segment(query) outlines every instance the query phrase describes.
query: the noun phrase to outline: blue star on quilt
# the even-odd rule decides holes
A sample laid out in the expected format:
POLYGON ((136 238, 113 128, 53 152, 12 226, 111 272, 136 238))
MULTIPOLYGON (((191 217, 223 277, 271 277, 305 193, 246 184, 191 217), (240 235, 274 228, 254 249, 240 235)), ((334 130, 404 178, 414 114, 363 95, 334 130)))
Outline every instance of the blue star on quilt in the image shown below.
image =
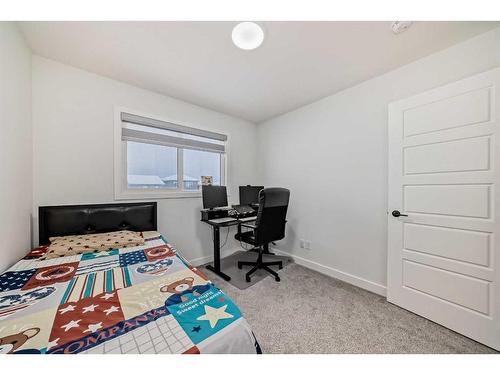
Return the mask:
POLYGON ((197 333, 201 330, 201 326, 199 325, 197 326, 196 326, 192 328, 192 332, 196 332, 197 333))

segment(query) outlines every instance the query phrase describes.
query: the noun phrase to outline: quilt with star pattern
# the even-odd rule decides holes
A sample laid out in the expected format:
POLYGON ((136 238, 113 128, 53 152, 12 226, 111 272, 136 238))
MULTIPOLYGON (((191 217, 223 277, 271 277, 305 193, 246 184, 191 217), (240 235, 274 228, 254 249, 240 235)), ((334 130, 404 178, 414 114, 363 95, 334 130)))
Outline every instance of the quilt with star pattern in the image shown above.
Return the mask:
POLYGON ((0 353, 26 354, 129 353, 260 353, 260 348, 249 326, 236 305, 201 272, 190 264, 157 232, 144 232, 145 243, 140 246, 46 259, 47 247, 34 248, 29 254, 0 276, 0 353))

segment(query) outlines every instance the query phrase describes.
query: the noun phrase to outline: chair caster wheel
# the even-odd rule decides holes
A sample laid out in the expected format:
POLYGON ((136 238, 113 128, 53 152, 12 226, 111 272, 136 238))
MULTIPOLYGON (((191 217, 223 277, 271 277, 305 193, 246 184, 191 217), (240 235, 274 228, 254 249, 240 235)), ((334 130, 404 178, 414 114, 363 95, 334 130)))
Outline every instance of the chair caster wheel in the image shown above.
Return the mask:
POLYGON ((275 281, 280 282, 280 278, 279 277, 275 277, 275 281))
POLYGON ((247 276, 246 277, 246 282, 251 282, 251 278, 247 276))

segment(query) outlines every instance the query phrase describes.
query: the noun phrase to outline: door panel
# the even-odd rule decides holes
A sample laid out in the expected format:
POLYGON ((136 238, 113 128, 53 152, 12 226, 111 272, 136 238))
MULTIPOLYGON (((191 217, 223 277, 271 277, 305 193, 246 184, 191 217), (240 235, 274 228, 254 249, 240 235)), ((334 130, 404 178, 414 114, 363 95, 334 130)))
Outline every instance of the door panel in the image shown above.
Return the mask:
POLYGON ((497 92, 500 85, 500 69, 496 69, 390 104, 389 109, 389 136, 388 263, 387 296, 389 301, 430 319, 485 344, 500 350, 500 306, 498 292, 500 258, 499 253, 499 174, 496 166, 500 165, 497 137, 498 119, 500 104, 497 92), (394 217, 389 213, 397 209, 409 217, 394 217))
POLYGON ((414 108, 410 108, 404 111, 404 133, 405 137, 437 131, 444 129, 463 126, 485 122, 490 120, 490 88, 480 89, 450 97, 446 97, 434 102, 428 102, 414 108))
POLYGON ((471 263, 487 267, 489 266, 491 234, 482 232, 433 226, 404 223, 404 248, 406 249, 457 260, 462 262, 471 263))
POLYGON ((489 282, 475 278, 462 275, 458 273, 446 271, 435 267, 404 260, 403 265, 403 285, 419 291, 442 299, 466 308, 478 311, 484 314, 488 314, 489 298, 489 282))
POLYGON ((473 171, 488 170, 490 158, 489 143, 489 137, 482 137, 480 138, 471 138, 464 140, 459 140, 409 147, 404 148, 404 171, 406 175, 412 174, 452 172, 473 171), (468 158, 472 154, 477 156, 474 158, 468 158))
POLYGON ((467 275, 483 280, 490 281, 494 280, 493 268, 481 266, 471 263, 464 262, 453 259, 420 252, 408 249, 404 249, 402 252, 402 258, 405 260, 410 260, 418 263, 432 266, 440 269, 444 269, 450 271, 460 274, 467 275))
POLYGON ((408 212, 448 215, 472 217, 485 218, 489 218, 489 213, 490 189, 489 185, 443 185, 409 185, 404 187, 404 210, 408 212))

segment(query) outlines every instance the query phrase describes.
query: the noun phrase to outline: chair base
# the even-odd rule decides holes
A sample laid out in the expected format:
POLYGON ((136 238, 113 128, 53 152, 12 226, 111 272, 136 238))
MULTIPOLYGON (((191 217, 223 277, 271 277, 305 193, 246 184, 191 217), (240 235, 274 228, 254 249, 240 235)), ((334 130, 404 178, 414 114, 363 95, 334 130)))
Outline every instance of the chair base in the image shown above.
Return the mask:
POLYGON ((237 264, 239 269, 242 269, 243 266, 254 266, 250 271, 246 273, 245 277, 247 282, 251 282, 251 275, 259 269, 263 269, 272 275, 278 283, 280 280, 278 273, 268 267, 271 266, 278 266, 280 270, 284 267, 282 261, 263 262, 262 255, 262 251, 260 251, 257 261, 253 262, 247 261, 238 261, 237 264))

